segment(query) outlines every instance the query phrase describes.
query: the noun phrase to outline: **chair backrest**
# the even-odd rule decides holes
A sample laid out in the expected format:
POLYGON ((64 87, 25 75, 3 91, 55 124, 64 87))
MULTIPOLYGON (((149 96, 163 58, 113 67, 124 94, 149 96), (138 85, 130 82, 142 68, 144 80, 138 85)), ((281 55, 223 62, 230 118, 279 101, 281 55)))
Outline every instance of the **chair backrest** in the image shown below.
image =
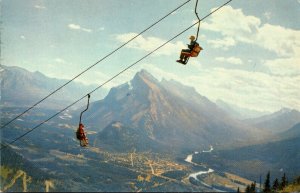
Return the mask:
POLYGON ((76 132, 76 137, 79 141, 80 140, 82 139, 82 135, 80 133, 78 129, 76 132))
POLYGON ((200 46, 198 45, 200 44, 196 44, 191 52, 191 57, 197 57, 201 50, 202 50, 204 49, 200 46))

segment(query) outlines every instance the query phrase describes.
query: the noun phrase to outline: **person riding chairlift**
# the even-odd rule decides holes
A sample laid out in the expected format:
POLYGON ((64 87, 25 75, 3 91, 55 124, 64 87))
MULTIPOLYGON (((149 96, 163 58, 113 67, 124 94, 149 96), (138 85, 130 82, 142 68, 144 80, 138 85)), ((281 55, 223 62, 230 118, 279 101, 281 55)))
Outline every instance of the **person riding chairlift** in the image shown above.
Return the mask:
POLYGON ((76 133, 77 135, 77 139, 80 140, 80 145, 83 146, 87 146, 88 142, 88 139, 85 134, 84 130, 84 126, 81 122, 79 125, 79 127, 76 133))
POLYGON ((180 60, 175 61, 181 63, 185 65, 186 65, 187 61, 189 57, 197 57, 200 51, 204 49, 200 46, 199 45, 195 40, 196 39, 195 36, 191 35, 189 39, 191 40, 190 44, 188 44, 188 49, 182 49, 181 52, 180 56, 180 60), (196 48, 198 49, 195 49, 196 48))

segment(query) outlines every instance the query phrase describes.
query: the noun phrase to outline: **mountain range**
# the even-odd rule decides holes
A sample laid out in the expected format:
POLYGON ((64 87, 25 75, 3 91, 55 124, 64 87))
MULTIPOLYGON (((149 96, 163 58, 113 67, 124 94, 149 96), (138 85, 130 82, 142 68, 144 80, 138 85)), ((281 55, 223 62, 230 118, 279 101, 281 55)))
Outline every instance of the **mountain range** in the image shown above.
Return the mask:
POLYGON ((229 104, 226 102, 220 99, 218 99, 217 101, 216 99, 216 104, 223 110, 231 116, 236 119, 240 120, 251 119, 260 117, 264 115, 271 114, 271 112, 265 111, 259 111, 251 109, 243 108, 233 104, 229 104))
POLYGON ((272 133, 280 133, 286 131, 298 123, 300 123, 300 112, 294 109, 282 108, 282 109, 278 111, 271 114, 265 115, 261 117, 250 119, 245 120, 245 122, 253 126, 269 132, 272 133))
MULTIPOLYGON (((8 106, 24 107, 32 105, 46 96, 70 80, 55 78, 50 78, 39 72, 31 72, 22 68, 18 67, 1 65, 0 69, 2 69, 0 83, 1 81, 1 89, 0 93, 1 95, 0 104, 8 106)), ((79 82, 75 82, 73 81, 62 89, 54 94, 43 102, 39 107, 57 109, 69 102, 74 100, 74 98, 79 98, 96 87, 95 85, 86 85, 79 82)))
MULTIPOLYGON (((131 81, 112 88, 104 99, 91 103, 88 111, 84 113, 83 120, 86 126, 91 130, 95 132, 100 132, 105 129, 110 128, 115 122, 119 122, 122 128, 127 128, 123 131, 132 130, 137 133, 139 138, 144 139, 149 139, 149 144, 160 144, 165 146, 190 149, 212 145, 223 147, 240 144, 249 144, 272 137, 274 135, 269 133, 280 134, 300 122, 300 111, 288 109, 283 109, 278 112, 260 117, 246 120, 238 120, 224 109, 224 105, 230 107, 224 102, 220 102, 214 103, 204 96, 198 93, 193 87, 189 87, 173 80, 168 80, 162 79, 160 82, 145 70, 142 70, 135 75, 131 81)), ((33 73, 17 67, 12 67, 2 66, 1 94, 1 104, 24 105, 40 97, 66 80, 49 78, 38 72, 33 73)), ((83 92, 92 86, 86 86, 76 82, 71 89, 66 89, 63 97, 55 97, 44 105, 48 108, 52 108, 73 99, 79 94, 75 91, 79 89, 83 92)), ((77 117, 83 108, 83 106, 74 111, 70 111, 70 117, 77 117)), ((71 119, 69 123, 77 122, 77 120, 71 119)))
POLYGON ((296 124, 292 127, 286 131, 284 131, 280 133, 277 134, 278 138, 283 139, 288 139, 298 137, 300 137, 300 122, 296 124))
MULTIPOLYGON (((141 70, 134 76, 132 80, 121 85, 111 88, 106 97, 96 102, 91 102, 90 107, 84 114, 82 120, 90 140, 90 147, 85 149, 80 148, 75 138, 75 132, 78 122, 79 114, 86 106, 75 109, 70 109, 63 114, 55 118, 14 144, 13 148, 2 153, 13 156, 21 165, 7 157, 1 157, 2 163, 6 165, 5 171, 16 171, 20 168, 31 176, 39 188, 43 186, 37 174, 41 170, 57 183, 60 190, 68 189, 86 191, 92 190, 113 191, 137 191, 141 189, 166 191, 171 189, 184 191, 199 190, 212 190, 210 186, 204 184, 199 179, 209 180, 210 175, 217 176, 229 172, 257 181, 258 174, 269 170, 279 176, 283 170, 293 176, 299 173, 300 169, 297 165, 300 159, 299 155, 300 127, 299 111, 290 109, 283 109, 277 112, 259 117, 245 120, 240 120, 224 109, 220 103, 215 103, 200 94, 192 87, 187 86, 174 80, 158 80, 145 70, 141 70), (189 178, 189 174, 204 169, 213 173, 204 175, 199 178, 189 178), (192 152, 196 152, 187 164, 184 158, 192 152), (196 185, 196 190, 190 185, 191 181, 196 185), (151 173, 153 181, 148 179, 151 173), (173 183, 163 183, 167 180, 173 183), (160 173, 156 173, 155 166, 160 173), (25 170, 26 166, 31 169, 25 170), (186 177, 190 183, 186 182, 186 177), (18 152, 17 156, 14 151, 18 152)), ((3 66, 1 86, 1 104, 9 107, 1 108, 3 120, 7 120, 37 98, 41 97, 67 80, 62 80, 49 78, 38 72, 33 73, 17 67, 9 67, 3 66)), ((29 113, 14 122, 9 129, 4 129, 1 134, 2 140, 7 142, 21 135, 40 122, 56 112, 55 108, 79 95, 76 90, 81 89, 82 93, 91 87, 75 83, 74 88, 64 91, 64 100, 60 97, 54 97, 36 113, 29 113)), ((8 184, 12 176, 7 176, 5 183, 8 184)))
POLYGON ((119 121, 121 124, 139 131, 140 138, 148 138, 170 147, 177 148, 193 148, 206 147, 212 144, 233 144, 251 141, 261 138, 267 134, 262 132, 254 127, 250 127, 242 122, 233 119, 215 104, 205 97, 196 92, 194 88, 185 86, 178 82, 171 80, 169 81, 165 80, 159 81, 146 71, 141 69, 130 82, 111 89, 107 96, 102 100, 91 104, 89 109, 86 113, 86 121, 94 131, 101 131, 108 125, 115 121, 119 121))

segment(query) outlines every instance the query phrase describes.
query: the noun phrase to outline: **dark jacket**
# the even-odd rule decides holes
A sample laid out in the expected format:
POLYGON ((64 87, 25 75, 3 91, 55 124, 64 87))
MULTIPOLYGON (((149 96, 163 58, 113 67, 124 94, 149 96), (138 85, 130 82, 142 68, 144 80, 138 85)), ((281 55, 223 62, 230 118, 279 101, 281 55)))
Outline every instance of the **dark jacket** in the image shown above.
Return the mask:
POLYGON ((188 44, 188 48, 192 51, 195 45, 198 44, 196 41, 191 41, 189 45, 188 44))

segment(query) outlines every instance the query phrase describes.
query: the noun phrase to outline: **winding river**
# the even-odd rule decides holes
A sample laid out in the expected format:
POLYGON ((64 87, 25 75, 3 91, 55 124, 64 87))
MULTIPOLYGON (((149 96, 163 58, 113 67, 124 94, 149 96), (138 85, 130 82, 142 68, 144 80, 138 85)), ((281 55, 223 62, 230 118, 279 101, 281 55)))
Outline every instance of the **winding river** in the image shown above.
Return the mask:
MULTIPOLYGON (((189 174, 188 178, 193 178, 197 181, 198 181, 205 186, 212 189, 215 192, 225 192, 227 191, 217 189, 213 187, 212 186, 207 184, 202 181, 201 181, 196 177, 198 176, 206 174, 213 173, 214 171, 214 170, 210 168, 209 167, 207 171, 200 171, 193 173, 189 174)), ((207 168, 208 167, 201 165, 203 164, 198 164, 193 162, 193 155, 198 154, 200 154, 197 151, 192 154, 190 154, 186 157, 185 161, 191 164, 199 166, 203 166, 206 170, 207 168)), ((204 150, 201 152, 200 153, 211 153, 214 149, 212 145, 211 145, 209 150, 204 150)))
POLYGON ((189 176, 190 179, 191 177, 198 181, 198 180, 197 176, 200 175, 206 174, 214 172, 214 170, 210 168, 209 167, 208 171, 200 171, 195 173, 191 173, 189 176))
MULTIPOLYGON (((207 171, 200 171, 193 173, 192 172, 189 176, 189 178, 193 178, 198 181, 199 181, 197 177, 197 176, 210 173, 214 172, 214 170, 210 168, 209 167, 207 171)), ((194 152, 193 154, 189 154, 186 158, 185 161, 194 165, 200 165, 198 164, 197 164, 192 161, 193 157, 194 154, 198 154, 200 152, 194 152)), ((213 145, 212 147, 211 145, 209 150, 204 150, 200 153, 209 153, 213 151, 213 145)))

